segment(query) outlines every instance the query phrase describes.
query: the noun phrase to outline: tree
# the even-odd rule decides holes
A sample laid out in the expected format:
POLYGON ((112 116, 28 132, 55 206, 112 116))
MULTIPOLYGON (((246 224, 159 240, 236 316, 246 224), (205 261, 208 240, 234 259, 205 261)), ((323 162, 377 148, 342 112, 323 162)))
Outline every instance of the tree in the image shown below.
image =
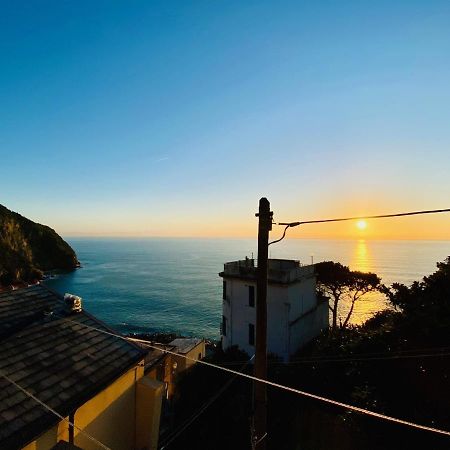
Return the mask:
POLYGON ((337 330, 339 317, 339 328, 346 328, 353 313, 356 302, 362 298, 366 294, 380 289, 381 284, 381 280, 376 274, 357 271, 351 271, 349 267, 332 261, 325 261, 315 265, 317 277, 319 294, 330 298, 331 302, 329 308, 332 313, 332 329, 337 330), (349 302, 350 306, 346 315, 341 316, 340 309, 344 301, 349 302))
POLYGON ((442 262, 437 263, 438 270, 432 274, 424 277, 422 281, 416 281, 409 287, 399 283, 395 283, 390 287, 382 286, 381 291, 386 294, 391 304, 397 309, 399 309, 409 316, 428 316, 437 318, 441 321, 450 316, 450 255, 442 262))

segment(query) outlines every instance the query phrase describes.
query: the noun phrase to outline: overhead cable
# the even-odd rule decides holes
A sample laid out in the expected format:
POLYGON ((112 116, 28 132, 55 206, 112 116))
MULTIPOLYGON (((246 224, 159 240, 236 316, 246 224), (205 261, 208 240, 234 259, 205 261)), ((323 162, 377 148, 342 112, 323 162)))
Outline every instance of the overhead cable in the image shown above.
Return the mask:
POLYGON ((47 410, 56 416, 63 421, 67 422, 71 426, 89 439, 100 447, 106 450, 112 450, 104 444, 93 437, 85 431, 60 414, 33 394, 18 384, 2 371, 0 371, 0 376, 2 377, 21 391, 26 395, 34 400, 47 410))
POLYGON ((363 216, 358 216, 341 218, 337 218, 316 220, 312 220, 292 222, 287 223, 283 222, 277 223, 277 225, 284 226, 286 227, 281 238, 276 240, 269 243, 269 245, 279 242, 284 239, 288 228, 291 228, 306 224, 310 224, 325 223, 346 221, 376 219, 389 218, 409 216, 431 214, 450 212, 450 208, 445 209, 424 210, 409 212, 398 213, 377 215, 363 216))
MULTIPOLYGON (((267 365, 292 365, 307 364, 312 365, 324 363, 358 362, 371 361, 397 360, 410 359, 418 359, 450 356, 450 353, 421 354, 413 355, 415 354, 407 355, 396 355, 375 357, 361 357, 347 358, 343 357, 329 358, 310 358, 312 359, 304 358, 292 359, 288 362, 274 361, 269 361, 267 365)), ((238 364, 235 362, 227 362, 220 365, 227 366, 232 366, 238 364)))
MULTIPOLYGON (((348 361, 372 359, 376 358, 381 360, 386 359, 403 358, 403 356, 420 358, 422 357, 445 356, 449 355, 450 347, 446 346, 444 347, 429 347, 423 348, 401 349, 389 352, 370 352, 352 353, 348 355, 332 355, 328 354, 322 355, 313 355, 290 358, 290 362, 283 362, 283 364, 289 364, 291 362, 307 362, 336 361, 338 362, 342 360, 348 361)), ((223 363, 221 365, 236 365, 241 364, 244 360, 236 360, 223 363)), ((278 361, 272 361, 272 363, 278 363, 278 361)))
MULTIPOLYGON (((227 383, 220 389, 206 402, 201 406, 193 416, 188 419, 171 435, 166 438, 161 445, 160 450, 164 450, 187 428, 213 403, 217 400, 222 393, 234 382, 238 375, 234 375, 234 377, 227 381, 227 383)), ((240 369, 241 372, 250 362, 254 358, 254 354, 250 359, 245 362, 240 369)))
POLYGON ((148 341, 142 339, 130 338, 123 336, 82 323, 65 318, 66 320, 118 338, 135 342, 145 343, 149 347, 162 352, 170 354, 204 365, 233 374, 283 390, 294 393, 298 395, 316 400, 369 416, 374 417, 394 423, 401 424, 413 428, 431 432, 450 437, 450 431, 440 429, 419 424, 379 413, 334 400, 318 395, 287 386, 267 380, 258 378, 254 376, 201 360, 199 360, 168 350, 151 345, 148 341))

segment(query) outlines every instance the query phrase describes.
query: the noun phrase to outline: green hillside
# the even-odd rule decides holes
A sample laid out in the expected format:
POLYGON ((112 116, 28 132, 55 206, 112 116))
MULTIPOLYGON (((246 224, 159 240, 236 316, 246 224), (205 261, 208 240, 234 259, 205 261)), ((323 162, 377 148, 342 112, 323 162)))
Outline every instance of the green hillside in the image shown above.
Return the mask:
POLYGON ((43 272, 53 270, 72 270, 79 264, 74 250, 50 227, 36 223, 0 205, 0 286, 18 282, 28 282, 42 277, 43 272))

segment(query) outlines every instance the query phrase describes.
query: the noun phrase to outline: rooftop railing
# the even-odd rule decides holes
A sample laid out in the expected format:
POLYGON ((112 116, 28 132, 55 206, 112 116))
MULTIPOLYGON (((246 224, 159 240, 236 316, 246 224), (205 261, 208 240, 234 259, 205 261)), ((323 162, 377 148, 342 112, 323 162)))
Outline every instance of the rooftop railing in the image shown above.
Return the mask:
MULTIPOLYGON (((268 275, 269 281, 288 283, 296 281, 302 278, 308 277, 314 275, 314 265, 309 265, 305 266, 300 264, 300 262, 295 260, 291 260, 269 259, 268 264, 268 275)), ((256 278, 257 270, 257 266, 254 259, 247 259, 230 262, 224 264, 224 270, 223 274, 226 276, 232 276, 248 278, 256 278)))

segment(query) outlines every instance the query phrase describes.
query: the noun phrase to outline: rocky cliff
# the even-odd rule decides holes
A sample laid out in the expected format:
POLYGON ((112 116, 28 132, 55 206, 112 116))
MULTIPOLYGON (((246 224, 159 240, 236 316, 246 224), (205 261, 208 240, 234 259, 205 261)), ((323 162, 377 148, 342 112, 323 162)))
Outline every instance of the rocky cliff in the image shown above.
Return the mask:
POLYGON ((59 270, 72 270, 79 265, 75 252, 54 230, 47 226, 36 223, 0 205, 0 287, 14 283, 31 281, 41 278, 44 271, 59 270))

